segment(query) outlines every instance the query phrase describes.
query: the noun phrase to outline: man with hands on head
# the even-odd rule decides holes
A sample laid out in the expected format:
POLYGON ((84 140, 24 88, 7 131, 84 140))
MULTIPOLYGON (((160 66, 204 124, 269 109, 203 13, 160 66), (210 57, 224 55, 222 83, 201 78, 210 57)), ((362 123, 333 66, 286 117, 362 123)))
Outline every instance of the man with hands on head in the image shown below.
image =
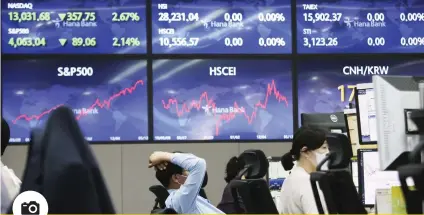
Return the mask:
POLYGON ((205 160, 192 154, 182 153, 176 153, 162 152, 158 151, 151 154, 149 161, 149 168, 154 167, 156 171, 156 178, 160 181, 162 185, 168 189, 169 195, 165 203, 167 208, 171 208, 180 214, 225 214, 213 205, 206 199, 198 195, 202 185, 206 171, 206 164, 205 160))

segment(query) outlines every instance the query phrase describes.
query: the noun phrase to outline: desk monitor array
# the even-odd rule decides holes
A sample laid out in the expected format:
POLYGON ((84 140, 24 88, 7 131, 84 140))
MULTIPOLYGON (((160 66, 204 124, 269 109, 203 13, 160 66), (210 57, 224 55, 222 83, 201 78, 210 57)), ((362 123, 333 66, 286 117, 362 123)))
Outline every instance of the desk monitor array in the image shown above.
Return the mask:
POLYGON ((325 130, 332 133, 346 133, 347 131, 345 122, 344 113, 342 112, 338 112, 334 113, 302 113, 301 116, 301 124, 302 126, 306 126, 318 128, 325 130))

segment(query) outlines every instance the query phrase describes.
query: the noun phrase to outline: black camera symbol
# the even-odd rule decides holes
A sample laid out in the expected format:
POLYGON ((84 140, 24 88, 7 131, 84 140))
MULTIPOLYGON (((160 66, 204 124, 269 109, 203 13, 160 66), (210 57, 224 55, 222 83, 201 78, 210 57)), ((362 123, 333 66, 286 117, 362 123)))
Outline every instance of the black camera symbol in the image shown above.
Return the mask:
POLYGON ((40 214, 40 206, 38 202, 34 201, 29 201, 31 202, 25 203, 25 202, 21 204, 21 214, 24 215, 36 215, 40 214))

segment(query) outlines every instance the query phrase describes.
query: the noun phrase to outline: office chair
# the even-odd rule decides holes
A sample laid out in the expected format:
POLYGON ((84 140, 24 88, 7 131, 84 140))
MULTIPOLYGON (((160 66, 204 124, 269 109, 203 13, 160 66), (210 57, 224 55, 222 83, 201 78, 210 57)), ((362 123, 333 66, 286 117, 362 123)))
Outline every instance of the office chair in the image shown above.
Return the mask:
MULTIPOLYGON (((241 197, 245 209, 244 213, 251 214, 278 214, 278 211, 270 193, 268 184, 264 178, 268 170, 269 164, 265 154, 260 150, 245 150, 239 157, 239 159, 243 159, 245 163, 245 168, 239 172, 238 178, 244 175, 246 179, 240 180, 233 180, 230 184, 233 198, 237 199, 241 197)), ((238 201, 235 201, 235 210, 239 213, 243 213, 238 201)))
POLYGON ((174 209, 170 208, 165 208, 163 209, 155 209, 151 211, 151 214, 178 214, 174 209))
POLYGON ((166 188, 161 185, 154 185, 150 187, 149 186, 149 191, 150 191, 156 196, 154 205, 153 210, 162 209, 166 208, 165 202, 169 194, 166 188))
POLYGON ((316 172, 311 173, 311 183, 315 199, 319 214, 325 214, 319 193, 317 183, 323 194, 328 214, 368 214, 364 207, 358 194, 351 175, 348 171, 348 168, 353 154, 350 142, 346 136, 342 134, 327 134, 327 143, 329 144, 330 152, 325 159, 318 164, 316 172), (328 161, 329 165, 329 171, 321 171, 322 165, 328 161))
MULTIPOLYGON (((401 186, 405 201, 408 214, 423 214, 424 188, 424 164, 421 155, 424 154, 424 139, 420 138, 420 143, 409 154, 409 160, 410 164, 405 165, 398 168, 399 177, 401 184, 401 186), (407 179, 410 178, 414 181, 415 189, 411 189, 407 184, 407 179)), ((417 126, 419 135, 424 135, 424 110, 418 110, 411 113, 411 118, 417 126)))
MULTIPOLYGON (((169 193, 167 189, 161 185, 154 185, 149 187, 149 191, 153 193, 156 196, 155 201, 151 214, 156 214, 156 212, 167 212, 161 210, 166 209, 166 205, 165 202, 169 195, 169 193)), ((207 184, 208 180, 208 177, 207 172, 206 172, 202 186, 202 187, 199 192, 199 195, 206 199, 207 199, 206 193, 204 189, 204 188, 207 184)))

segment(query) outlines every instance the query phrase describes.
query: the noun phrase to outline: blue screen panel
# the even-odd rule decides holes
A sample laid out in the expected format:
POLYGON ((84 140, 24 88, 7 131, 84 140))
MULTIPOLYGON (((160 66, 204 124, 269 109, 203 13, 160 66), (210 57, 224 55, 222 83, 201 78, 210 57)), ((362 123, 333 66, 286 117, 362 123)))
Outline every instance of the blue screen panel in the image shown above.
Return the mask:
POLYGON ((196 53, 209 54, 272 54, 291 53, 292 48, 291 27, 291 9, 290 0, 273 0, 269 1, 255 0, 152 0, 153 52, 158 54, 165 53, 198 54, 196 53))
POLYGON ((297 43, 298 53, 424 53, 424 1, 420 0, 308 0, 297 0, 297 30, 298 34, 297 43))
POLYGON ((161 140, 259 140, 283 140, 292 138, 293 130, 292 86, 291 69, 291 62, 282 60, 158 60, 153 62, 153 70, 154 140, 161 140))
POLYGON ((336 60, 329 58, 317 58, 300 60, 298 67, 298 100, 299 114, 304 113, 329 113, 342 111, 348 106, 349 102, 354 102, 354 89, 357 83, 372 83, 372 75, 397 75, 424 76, 424 60, 419 58, 403 57, 399 56, 395 58, 350 57, 340 58, 336 60))
POLYGON ((11 132, 11 142, 28 142, 31 128, 42 126, 52 111, 61 106, 68 106, 72 109, 87 140, 92 141, 139 141, 148 140, 147 123, 146 61, 137 60, 108 60, 106 64, 104 60, 74 58, 70 60, 2 60, 2 115, 9 124, 11 132))
POLYGON ((105 1, 96 0, 91 1, 69 0, 5 0, 1 2, 2 6, 2 53, 9 54, 77 54, 82 53, 89 54, 93 53, 104 54, 141 54, 146 53, 146 6, 145 0, 129 0, 121 1, 117 0, 105 1))

